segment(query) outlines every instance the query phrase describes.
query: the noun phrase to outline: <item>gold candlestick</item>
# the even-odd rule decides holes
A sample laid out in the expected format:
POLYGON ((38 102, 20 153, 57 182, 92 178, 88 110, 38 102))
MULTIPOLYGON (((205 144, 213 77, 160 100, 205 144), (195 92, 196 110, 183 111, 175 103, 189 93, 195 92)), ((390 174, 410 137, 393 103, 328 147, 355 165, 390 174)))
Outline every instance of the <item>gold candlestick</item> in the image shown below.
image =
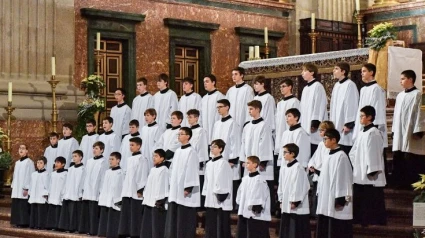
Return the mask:
POLYGON ((265 43, 265 51, 266 59, 270 58, 269 57, 270 49, 269 51, 268 43, 265 43))
POLYGON ((310 36, 312 44, 312 52, 313 54, 316 53, 316 40, 318 36, 318 33, 314 31, 316 30, 312 29, 311 28, 311 33, 307 34, 310 36))
POLYGON ((97 76, 100 77, 100 65, 102 57, 101 53, 100 55, 100 50, 95 50, 96 52, 96 58, 97 72, 97 76))
POLYGON ((357 13, 355 17, 356 17, 357 24, 358 28, 358 37, 357 48, 362 48, 362 41, 361 30, 361 26, 363 15, 362 15, 358 13, 357 13))
POLYGON ((55 80, 55 75, 51 75, 51 80, 47 81, 51 86, 52 90, 52 112, 51 114, 52 118, 51 131, 53 132, 57 132, 58 113, 57 109, 56 98, 56 86, 59 82, 59 80, 55 80))
MULTIPOLYGON (((7 148, 7 153, 8 151, 11 155, 11 141, 12 143, 11 136, 11 119, 12 113, 15 109, 16 108, 12 107, 12 103, 10 100, 7 107, 4 107, 7 113, 7 136, 6 140, 7 148)), ((12 166, 7 170, 6 175, 6 179, 5 186, 10 186, 11 184, 12 175, 13 173, 12 166)))

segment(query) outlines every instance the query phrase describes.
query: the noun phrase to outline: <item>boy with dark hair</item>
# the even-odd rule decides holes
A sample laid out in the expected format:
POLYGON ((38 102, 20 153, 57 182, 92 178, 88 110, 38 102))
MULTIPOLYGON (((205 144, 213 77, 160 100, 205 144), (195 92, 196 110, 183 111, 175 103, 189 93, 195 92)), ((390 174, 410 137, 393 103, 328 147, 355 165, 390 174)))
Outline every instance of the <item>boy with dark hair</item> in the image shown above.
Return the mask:
POLYGON ((145 126, 144 114, 147 108, 152 108, 154 104, 153 100, 154 100, 153 96, 147 91, 147 87, 148 83, 147 79, 144 77, 142 77, 137 79, 136 88, 139 95, 137 96, 133 99, 132 108, 131 119, 139 121, 139 126, 140 130, 143 126, 145 126))
POLYGON ((11 197, 12 199, 10 225, 18 227, 26 227, 29 225, 30 209, 28 201, 28 192, 31 182, 31 175, 35 170, 34 166, 34 162, 28 157, 28 148, 25 144, 21 144, 18 151, 20 159, 16 161, 13 174, 13 178, 11 186, 12 190, 11 197))
POLYGON ((308 196, 310 185, 307 174, 305 173, 305 169, 296 159, 299 153, 299 148, 295 143, 290 143, 283 146, 283 156, 287 165, 281 166, 279 179, 279 183, 277 195, 281 204, 281 212, 282 212, 280 224, 280 237, 285 238, 291 238, 295 237, 300 238, 311 238, 309 215, 309 201, 308 196))
POLYGON ((136 120, 131 120, 129 123, 129 134, 124 137, 121 144, 120 150, 119 150, 121 155, 120 164, 121 169, 125 172, 127 167, 127 159, 132 156, 132 152, 130 150, 130 139, 133 138, 137 137, 141 138, 139 131, 139 122, 136 120))
MULTIPOLYGON (((103 128, 105 132, 99 136, 99 141, 103 143, 104 145, 104 151, 102 151, 102 152, 105 157, 105 158, 109 158, 110 153, 119 151, 121 143, 121 137, 118 136, 112 128, 113 128, 114 121, 112 117, 107 117, 102 120, 103 125, 103 128)), ((105 164, 107 169, 109 166, 108 159, 104 159, 105 164)))
POLYGON ((86 128, 87 134, 83 136, 79 149, 83 153, 84 157, 82 159, 82 163, 85 164, 87 163, 87 160, 93 157, 93 144, 98 141, 99 137, 99 136, 96 132, 96 121, 93 119, 88 119, 86 122, 86 128))
POLYGON ((141 130, 141 137, 143 144, 142 148, 141 149, 141 153, 146 156, 147 160, 148 158, 150 168, 152 168, 153 164, 152 158, 155 145, 159 140, 161 135, 161 130, 155 120, 156 120, 156 114, 157 116, 155 109, 151 108, 150 108, 146 110, 144 115, 145 119, 144 119, 146 123, 145 124, 141 130))
POLYGON ((230 108, 230 114, 234 119, 241 129, 245 123, 251 120, 247 108, 244 106, 235 106, 238 105, 245 105, 249 102, 253 100, 254 94, 253 90, 250 85, 245 84, 244 79, 243 81, 244 75, 244 68, 238 67, 232 70, 232 79, 236 86, 232 86, 227 92, 226 97, 229 101, 231 105, 236 105, 230 108))
POLYGON ((224 98, 224 95, 216 89, 216 85, 217 81, 216 77, 212 74, 210 74, 205 76, 203 80, 204 84, 204 87, 207 92, 203 97, 201 101, 201 111, 200 109, 201 114, 200 118, 202 127, 207 131, 207 138, 209 144, 212 140, 213 128, 216 121, 220 119, 220 116, 216 109, 216 105, 217 101, 224 98))
POLYGON ((182 146, 176 150, 175 155, 170 170, 170 190, 168 199, 169 204, 166 223, 165 236, 166 238, 177 237, 196 237, 196 223, 197 217, 196 208, 200 206, 199 169, 199 162, 196 152, 189 142, 192 136, 192 129, 185 127, 181 127, 178 134, 179 141, 182 146))
POLYGON ((118 237, 118 227, 120 216, 120 208, 114 204, 121 199, 121 192, 124 174, 124 173, 121 169, 120 165, 121 154, 118 152, 112 152, 109 158, 110 169, 108 169, 105 173, 102 186, 100 190, 99 200, 100 214, 98 236, 111 238, 118 237))
POLYGON ((350 151, 353 144, 353 129, 355 125, 357 111, 358 109, 359 93, 356 84, 347 77, 350 71, 350 67, 348 63, 344 62, 340 62, 336 64, 333 70, 333 77, 339 81, 335 83, 331 96, 332 95, 330 103, 330 120, 335 123, 335 127, 341 134, 341 139, 339 143, 344 152, 348 155, 350 151))
POLYGON ((44 156, 37 160, 37 171, 33 172, 31 176, 31 184, 29 188, 28 193, 29 198, 28 202, 31 206, 29 227, 34 229, 44 229, 46 222, 46 216, 48 209, 47 201, 46 197, 48 194, 49 178, 49 174, 45 167, 47 160, 44 156))
POLYGON ((325 132, 323 139, 325 145, 330 151, 328 156, 323 160, 322 169, 319 176, 317 192, 318 198, 317 213, 318 217, 317 224, 317 237, 353 237, 352 220, 352 190, 353 176, 351 163, 345 152, 339 147, 338 143, 340 139, 340 133, 335 129, 330 129, 325 132))
POLYGON ((54 230, 58 229, 58 225, 62 206, 62 202, 65 189, 64 190, 67 177, 67 169, 64 169, 66 163, 66 159, 60 156, 55 159, 55 170, 51 174, 49 184, 49 191, 47 195, 46 195, 48 203, 48 210, 47 217, 46 228, 54 230))
POLYGON ((232 170, 227 160, 223 158, 222 153, 226 144, 222 139, 212 140, 211 147, 211 151, 212 159, 207 163, 205 173, 205 183, 202 191, 202 195, 205 196, 206 218, 205 223, 205 231, 208 237, 216 237, 229 238, 231 237, 230 220, 230 213, 232 210, 232 196, 233 198, 232 187, 233 177, 232 170))
POLYGON ((383 139, 380 132, 373 123, 376 114, 375 109, 371 106, 366 106, 361 109, 361 118, 360 122, 364 129, 359 133, 358 137, 351 150, 349 156, 353 165, 353 223, 364 225, 386 225, 386 214, 383 188, 385 187, 386 183, 384 164, 384 159, 382 154, 383 148, 383 139))
POLYGON ((116 98, 117 103, 111 110, 110 115, 113 119, 114 123, 113 124, 112 129, 117 135, 121 140, 123 137, 129 133, 128 125, 131 119, 131 114, 132 112, 130 107, 125 103, 126 91, 122 88, 117 88, 114 94, 115 100, 116 98))
POLYGON ((416 73, 412 70, 406 70, 401 73, 400 83, 405 90, 401 92, 397 95, 396 102, 394 109, 393 124, 392 123, 393 142, 392 149, 394 153, 394 168, 393 175, 401 188, 411 188, 410 184, 414 183, 417 180, 418 174, 425 174, 425 130, 424 113, 421 109, 422 91, 415 87, 416 73))
MULTIPOLYGON (((64 157, 66 161, 65 168, 66 169, 69 167, 72 160, 72 152, 78 149, 79 147, 78 141, 72 136, 73 128, 72 124, 68 123, 66 123, 62 125, 63 131, 63 138, 59 140, 57 150, 57 157, 64 157)), ((55 161, 56 163, 56 158, 55 161)))
POLYGON ((74 232, 78 229, 78 223, 80 218, 81 212, 81 200, 83 192, 84 177, 85 167, 82 162, 83 158, 83 153, 80 149, 73 152, 72 157, 74 165, 69 168, 66 181, 64 186, 64 190, 61 213, 59 220, 58 228, 65 231, 74 232))
POLYGON ((269 232, 269 227, 271 219, 270 210, 270 196, 269 187, 264 179, 257 170, 260 165, 260 159, 256 156, 247 156, 245 166, 250 175, 243 177, 242 182, 238 190, 236 200, 239 205, 238 214, 237 234, 236 235, 237 238, 255 237, 270 237, 269 232))
POLYGON ((140 226, 143 212, 141 204, 143 197, 143 192, 151 166, 148 165, 148 159, 139 151, 142 146, 142 140, 138 137, 130 138, 130 145, 129 145, 132 156, 127 159, 126 167, 124 171, 126 171, 122 185, 121 199, 122 203, 118 232, 120 236, 139 236, 140 232, 140 226))
MULTIPOLYGON (((185 95, 182 95, 179 101, 178 110, 182 112, 184 115, 191 109, 201 110, 201 102, 202 98, 201 97, 198 93, 194 92, 194 81, 193 79, 189 77, 185 77, 182 81, 182 86, 184 94, 185 95)), ((187 127, 190 125, 189 124, 186 118, 183 118, 182 125, 187 127)))
POLYGON ((170 119, 171 113, 178 109, 178 99, 176 94, 173 90, 169 89, 169 78, 167 74, 162 73, 158 76, 157 81, 157 86, 159 90, 154 96, 154 104, 153 106, 157 113, 157 118, 156 120, 158 124, 162 131, 169 128, 171 124, 170 123, 170 119))
POLYGON ((180 143, 178 139, 179 128, 181 128, 181 123, 183 118, 183 114, 179 111, 174 111, 171 115, 171 128, 167 129, 160 137, 158 141, 155 146, 155 150, 160 148, 166 151, 166 159, 167 167, 169 167, 172 161, 175 152, 181 144, 180 143))
POLYGON ((59 136, 59 134, 55 132, 51 132, 50 134, 49 132, 49 139, 50 145, 45 149, 44 156, 47 160, 47 163, 45 164, 45 168, 49 174, 50 173, 53 171, 54 165, 54 161, 57 156, 57 151, 59 136))
POLYGON ((145 237, 164 238, 167 209, 167 199, 169 195, 169 171, 165 164, 165 151, 161 149, 158 149, 153 152, 153 157, 154 167, 150 171, 144 191, 143 196, 143 216, 141 226, 140 237, 145 237))
POLYGON ((312 156, 316 150, 319 143, 320 143, 321 139, 318 132, 318 128, 320 124, 320 122, 328 119, 327 108, 327 99, 325 90, 323 86, 317 79, 318 69, 314 64, 308 63, 303 66, 302 77, 307 83, 303 90, 300 105, 300 109, 302 117, 300 123, 304 130, 309 134, 310 138, 311 147, 310 151, 312 156))
POLYGON ((255 95, 254 100, 256 100, 260 101, 262 105, 261 116, 264 119, 265 123, 269 125, 272 131, 272 134, 274 138, 275 136, 275 118, 276 104, 274 98, 270 93, 266 91, 265 86, 267 82, 265 77, 261 75, 257 76, 254 80, 254 90, 256 93, 256 97, 255 95))
POLYGON ((78 229, 79 233, 82 233, 92 235, 97 235, 99 222, 99 208, 98 204, 100 189, 102 186, 105 172, 108 168, 108 164, 105 160, 103 153, 105 149, 105 144, 100 141, 93 143, 93 153, 94 157, 89 159, 85 168, 84 177, 83 188, 82 201, 81 214, 78 229))

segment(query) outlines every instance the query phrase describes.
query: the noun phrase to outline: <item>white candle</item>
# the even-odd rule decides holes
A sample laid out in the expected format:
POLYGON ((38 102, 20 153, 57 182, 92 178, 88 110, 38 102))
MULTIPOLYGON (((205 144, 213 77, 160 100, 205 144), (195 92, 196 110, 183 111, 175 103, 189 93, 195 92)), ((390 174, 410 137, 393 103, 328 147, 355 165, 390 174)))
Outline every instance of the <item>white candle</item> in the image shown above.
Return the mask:
POLYGON ((356 6, 356 11, 359 12, 360 10, 360 0, 356 0, 355 2, 356 6))
POLYGON ((264 29, 264 41, 267 45, 268 43, 268 29, 266 26, 264 29))
POLYGON ((9 82, 8 85, 8 102, 12 102, 12 82, 9 82))
POLYGON ((255 47, 255 52, 254 57, 258 59, 259 57, 260 59, 259 46, 255 46, 254 49, 255 47))
POLYGON ((249 58, 252 59, 254 58, 254 47, 253 46, 249 46, 249 58))
POLYGON ((100 41, 101 37, 100 32, 97 32, 96 37, 97 35, 96 42, 96 50, 100 50, 100 41))
POLYGON ((314 30, 315 28, 315 13, 311 13, 311 29, 314 30))
POLYGON ((51 59, 51 63, 52 71, 51 69, 52 73, 52 76, 55 76, 55 57, 52 57, 51 59))

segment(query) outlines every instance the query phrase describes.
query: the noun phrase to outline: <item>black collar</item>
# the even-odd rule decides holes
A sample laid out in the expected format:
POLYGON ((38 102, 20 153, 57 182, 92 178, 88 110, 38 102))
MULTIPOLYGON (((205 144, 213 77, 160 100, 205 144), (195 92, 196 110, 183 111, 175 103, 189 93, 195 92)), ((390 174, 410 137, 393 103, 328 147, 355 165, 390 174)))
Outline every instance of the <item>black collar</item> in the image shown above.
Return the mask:
POLYGON ((373 85, 377 83, 377 81, 375 80, 372 81, 365 84, 365 86, 368 86, 366 87, 373 85))
POLYGON ((160 93, 163 94, 167 93, 169 89, 168 87, 162 90, 160 90, 160 93))
POLYGON ((214 162, 222 158, 223 158, 221 154, 220 156, 218 156, 214 158, 212 158, 213 163, 214 162))
POLYGON ((95 132, 91 132, 86 135, 90 136, 95 135, 97 133, 95 132))
POLYGON ((252 120, 252 124, 257 124, 261 122, 262 120, 263 122, 263 118, 261 117, 255 120, 252 120))
POLYGON ((230 114, 228 116, 224 117, 221 118, 221 121, 224 122, 232 118, 230 114))
POLYGON ((283 100, 286 101, 290 99, 295 98, 295 96, 293 95, 289 95, 291 96, 284 97, 283 100))
POLYGON ((374 127, 378 127, 376 126, 372 123, 368 125, 363 128, 363 132, 365 132, 374 127))
POLYGON ((44 168, 40 170, 37 170, 38 173, 42 173, 46 171, 46 169, 44 168))
POLYGON ((317 79, 314 79, 308 83, 307 82, 307 86, 310 86, 317 82, 317 79))
POLYGON ((75 169, 76 168, 80 168, 79 167, 83 166, 83 163, 79 163, 81 164, 74 164, 75 169))
POLYGON ((413 91, 418 88, 415 87, 414 85, 412 88, 408 89, 405 90, 405 93, 408 93, 413 91))
POLYGON ((256 171, 252 173, 249 173, 249 177, 254 177, 260 174, 258 173, 260 172, 256 171))
POLYGON ((114 171, 115 170, 121 169, 121 167, 119 166, 115 167, 110 169, 114 171))
POLYGON ((149 94, 149 92, 147 90, 145 93, 138 95, 142 97, 143 97, 149 94))
POLYGON ((100 155, 98 156, 94 156, 93 159, 96 160, 104 157, 102 156, 104 155, 100 155))
POLYGON ((57 169, 56 171, 57 173, 61 173, 69 170, 62 168, 61 169, 57 169))
POLYGON ((200 126, 201 125, 198 124, 191 126, 190 130, 191 128, 192 130, 198 128, 200 128, 200 126))
POLYGON ((341 84, 342 84, 348 80, 348 78, 346 77, 338 82, 341 84))
POLYGON ((148 124, 148 127, 151 127, 157 124, 155 120, 154 122, 153 122, 150 124, 148 124))
POLYGON ((265 91, 261 93, 256 94, 258 95, 256 96, 262 96, 267 94, 269 92, 265 91))
POLYGON ((159 164, 155 165, 156 168, 159 168, 166 165, 165 161, 164 161, 159 164))
POLYGON ((291 167, 298 162, 295 158, 294 160, 287 164, 287 167, 291 167))
POLYGON ((211 95, 215 93, 216 91, 217 93, 217 89, 215 89, 209 92, 206 93, 209 95, 211 95))
POLYGON ((181 128, 181 125, 179 125, 175 127, 171 127, 171 130, 175 130, 181 128))
POLYGON ((52 148, 57 148, 58 147, 58 143, 54 144, 56 145, 51 145, 52 148))
POLYGON ((132 156, 140 155, 142 153, 139 151, 132 153, 132 156))
POLYGON ((187 97, 193 94, 195 92, 193 91, 189 93, 185 93, 185 97, 186 95, 187 97))
POLYGON ((135 132, 137 133, 129 134, 134 137, 136 136, 139 136, 141 134, 139 132, 135 132))
POLYGON ((107 131, 104 132, 105 135, 109 135, 113 133, 115 131, 111 130, 109 131, 105 132, 107 131))
POLYGON ((64 136, 63 139, 65 140, 67 140, 73 137, 71 136, 64 136))
POLYGON ((125 105, 127 104, 125 102, 121 104, 117 104, 117 107, 120 108, 124 106, 125 105))
POLYGON ((337 153, 337 152, 343 150, 339 147, 333 150, 330 150, 329 155, 331 155, 337 153))
POLYGON ((188 144, 184 145, 181 146, 181 149, 185 149, 190 147, 191 146, 189 142, 188 144))
POLYGON ((301 124, 299 123, 293 126, 290 126, 289 131, 293 131, 301 127, 301 124))
POLYGON ((245 84, 245 82, 242 82, 242 83, 238 85, 239 84, 234 85, 237 87, 235 88, 240 88, 244 86, 245 84))
POLYGON ((21 157, 20 160, 21 161, 23 161, 29 157, 27 156, 23 156, 25 157, 21 157))

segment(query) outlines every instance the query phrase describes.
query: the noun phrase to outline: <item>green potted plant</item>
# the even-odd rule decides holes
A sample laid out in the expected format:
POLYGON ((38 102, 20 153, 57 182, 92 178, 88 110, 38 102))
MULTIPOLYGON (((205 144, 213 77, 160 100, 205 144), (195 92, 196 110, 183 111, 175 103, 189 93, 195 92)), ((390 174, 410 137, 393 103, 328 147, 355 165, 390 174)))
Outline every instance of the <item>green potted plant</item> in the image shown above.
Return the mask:
POLYGON ((414 190, 419 192, 415 197, 413 201, 413 217, 414 237, 417 238, 422 238, 423 236, 424 229, 425 223, 422 215, 419 215, 424 212, 425 212, 425 174, 419 174, 420 178, 417 182, 413 183, 412 186, 414 190))
POLYGON ((7 136, 4 132, 2 128, 0 128, 0 198, 3 198, 2 192, 4 183, 4 177, 5 173, 10 167, 12 163, 12 157, 10 153, 8 152, 3 151, 2 147, 3 143, 3 140, 7 138, 7 136))

